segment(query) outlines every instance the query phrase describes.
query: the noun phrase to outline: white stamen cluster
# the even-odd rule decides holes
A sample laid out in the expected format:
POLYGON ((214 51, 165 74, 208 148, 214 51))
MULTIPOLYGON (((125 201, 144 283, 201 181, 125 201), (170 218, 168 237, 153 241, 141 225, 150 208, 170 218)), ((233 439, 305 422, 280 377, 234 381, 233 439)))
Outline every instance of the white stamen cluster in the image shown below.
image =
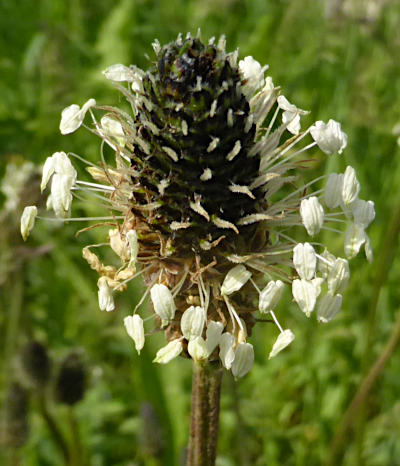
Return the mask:
MULTIPOLYGON (((111 167, 103 158, 97 167, 87 161, 94 183, 79 180, 70 160, 70 155, 86 162, 81 156, 56 151, 43 165, 42 192, 51 179, 51 192, 48 202, 58 218, 74 221, 85 220, 69 216, 73 196, 89 196, 109 208, 110 215, 87 219, 116 224, 108 233, 108 243, 121 260, 120 267, 105 265, 92 250, 96 245, 84 248, 83 255, 92 269, 99 273, 98 288, 99 308, 106 311, 114 311, 114 292, 124 290, 129 281, 141 274, 146 278, 147 289, 132 314, 124 319, 124 324, 139 353, 145 342, 144 321, 137 311, 149 294, 159 327, 167 329, 169 343, 157 352, 154 361, 163 364, 184 353, 199 363, 216 359, 237 378, 245 375, 254 363, 254 349, 248 341, 249 318, 258 299, 258 310, 264 319, 266 315, 277 327, 279 334, 269 354, 272 359, 295 339, 293 332, 281 326, 276 314, 280 313, 279 304, 286 290, 291 289, 294 300, 305 315, 310 316, 315 310, 318 322, 327 323, 337 315, 342 305, 342 296, 350 277, 348 260, 357 255, 363 245, 368 260, 372 260, 372 249, 366 230, 375 217, 374 202, 359 199, 360 184, 352 167, 348 166, 343 174, 332 173, 327 177, 325 188, 312 192, 312 188, 322 177, 305 184, 301 183, 296 169, 304 164, 304 152, 317 145, 325 154, 341 153, 347 145, 347 138, 339 123, 318 121, 306 130, 301 131, 301 118, 309 113, 290 103, 264 74, 266 69, 250 56, 237 63, 237 53, 226 54, 223 39, 217 45, 230 66, 238 68, 241 79, 237 87, 249 103, 250 113, 243 122, 244 132, 255 137, 250 149, 235 137, 227 146, 222 160, 233 167, 241 157, 260 160, 258 171, 248 184, 226 179, 228 195, 254 203, 254 210, 239 213, 239 220, 228 221, 222 208, 216 214, 210 211, 206 191, 218 177, 212 163, 214 155, 221 150, 223 139, 212 134, 206 135, 204 160, 208 159, 196 175, 202 188, 185 199, 185 213, 167 222, 170 235, 156 227, 163 217, 157 213, 161 203, 136 181, 139 175, 134 160, 136 147, 148 158, 152 157, 151 146, 137 126, 137 120, 151 134, 158 135, 161 130, 141 109, 152 110, 154 104, 144 90, 145 82, 155 77, 133 66, 112 65, 103 74, 122 91, 134 110, 135 119, 117 108, 109 106, 98 122, 95 112, 100 111, 93 98, 81 107, 72 104, 62 112, 60 129, 63 134, 71 133, 82 125, 88 111, 93 122, 93 131, 115 151, 116 163, 111 167), (179 257, 174 238, 179 233, 190 235, 193 225, 190 215, 196 215, 219 233, 200 236, 192 256, 179 257), (344 251, 347 259, 335 256, 322 247, 317 237, 323 229, 344 234, 344 251), (240 238, 256 224, 267 239, 252 250, 252 242, 240 238), (298 242, 295 238, 297 232, 311 236, 310 242, 298 242), (307 135, 311 141, 303 143, 307 135)), ((21 219, 21 232, 24 239, 29 235, 37 214, 35 205, 25 209, 21 219)), ((178 146, 163 145, 159 148, 173 168, 182 162, 178 146)), ((171 180, 166 175, 155 183, 156 195, 167 196, 171 180)), ((182 137, 190 137, 192 128, 185 119, 173 128, 182 137)), ((230 127, 235 126, 236 110, 225 106, 223 121, 230 127)), ((214 99, 206 116, 212 122, 223 112, 214 99)), ((193 92, 202 88, 202 79, 193 82, 193 92)), ((180 101, 174 109, 178 113, 185 107, 180 101)), ((161 47, 157 40, 153 45, 157 54, 161 47)))

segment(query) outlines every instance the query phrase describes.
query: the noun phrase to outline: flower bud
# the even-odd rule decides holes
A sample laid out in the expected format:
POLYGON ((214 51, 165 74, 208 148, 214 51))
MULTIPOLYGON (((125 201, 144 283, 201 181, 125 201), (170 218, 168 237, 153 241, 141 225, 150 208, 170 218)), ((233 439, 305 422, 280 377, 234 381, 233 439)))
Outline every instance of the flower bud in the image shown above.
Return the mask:
POLYGON ((268 312, 274 309, 280 300, 283 292, 284 284, 282 281, 278 280, 276 281, 270 281, 267 285, 261 292, 259 298, 259 308, 260 312, 268 312))
POLYGON ((179 355, 182 351, 182 342, 178 339, 173 340, 163 347, 158 351, 154 360, 152 361, 161 364, 166 364, 179 355))
POLYGON ((324 220, 324 211, 317 197, 313 196, 302 200, 300 206, 300 213, 303 225, 306 229, 308 234, 311 236, 317 235, 322 227, 324 220))
POLYGON ((30 232, 33 228, 35 223, 36 216, 38 211, 36 206, 28 206, 24 208, 24 210, 22 216, 21 215, 20 228, 21 234, 24 241, 28 238, 30 232))
POLYGON ((235 378, 240 378, 247 374, 253 366, 254 360, 254 351, 253 346, 249 343, 239 343, 236 348, 234 360, 231 367, 232 373, 235 378))
POLYGON ((346 205, 350 204, 355 201, 359 193, 360 189, 360 185, 356 177, 356 174, 354 168, 348 165, 344 174, 343 180, 342 195, 344 204, 346 205))
POLYGON ((151 288, 150 292, 152 303, 153 301, 154 310, 160 317, 162 321, 162 326, 164 326, 170 321, 174 318, 175 314, 176 308, 172 295, 170 291, 165 285, 161 284, 156 284, 151 288))
POLYGON ((101 311, 105 311, 109 312, 114 310, 115 308, 112 290, 108 283, 107 277, 103 276, 99 278, 98 283, 98 297, 99 307, 101 311))
POLYGON ((345 259, 337 258, 327 277, 328 290, 331 295, 342 292, 346 287, 348 283, 350 277, 350 273, 348 261, 345 259))
POLYGON ((293 252, 293 263, 301 279, 310 280, 314 277, 316 269, 317 260, 315 251, 313 247, 308 243, 299 243, 294 247, 293 252))
POLYGON ((206 314, 203 308, 198 306, 191 306, 184 312, 181 318, 181 328, 183 336, 189 341, 193 339, 202 335, 203 330, 206 319, 206 314))
POLYGON ((221 288, 221 294, 227 296, 237 291, 248 281, 251 276, 251 272, 250 272, 242 265, 238 265, 228 271, 221 288))
POLYGON ((270 359, 274 357, 281 351, 285 348, 295 339, 295 335, 293 333, 290 329, 287 329, 280 333, 275 342, 269 355, 268 359, 270 359))
POLYGON ((133 340, 135 344, 135 347, 139 355, 144 345, 145 341, 144 331, 143 320, 137 313, 132 316, 128 316, 124 318, 124 323, 126 330, 128 334, 133 340))
POLYGON ((297 279, 292 281, 292 293, 295 300, 299 306, 302 311, 309 317, 311 313, 314 309, 318 295, 318 286, 311 281, 301 279, 297 279))
POLYGON ((235 342, 233 335, 225 331, 221 336, 219 344, 220 348, 219 356, 224 367, 229 370, 231 368, 233 361, 235 357, 235 352, 233 347, 235 342))
POLYGON ((333 319, 337 315, 340 310, 342 303, 342 296, 339 294, 334 295, 326 294, 320 299, 319 304, 317 310, 317 318, 319 322, 326 323, 333 319))
POLYGON ((347 145, 347 136, 341 129, 341 124, 331 119, 330 119, 326 125, 323 121, 317 121, 310 129, 310 133, 314 140, 322 151, 329 155, 338 152, 340 155, 344 149, 347 145))
POLYGON ((342 200, 343 180, 343 174, 333 173, 329 175, 325 188, 324 195, 324 199, 325 203, 328 208, 333 209, 337 207, 341 204, 342 200))

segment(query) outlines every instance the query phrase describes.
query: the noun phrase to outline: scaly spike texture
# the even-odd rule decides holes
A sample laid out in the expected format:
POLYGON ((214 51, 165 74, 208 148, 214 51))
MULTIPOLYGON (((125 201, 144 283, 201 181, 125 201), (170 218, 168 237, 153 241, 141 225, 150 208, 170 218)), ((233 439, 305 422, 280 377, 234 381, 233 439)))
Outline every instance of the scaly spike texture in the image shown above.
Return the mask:
MULTIPOLYGON (((237 66, 232 67, 226 53, 213 45, 204 45, 198 38, 188 38, 181 42, 173 42, 158 50, 155 66, 144 74, 142 82, 145 101, 138 97, 136 124, 137 133, 146 143, 145 150, 138 146, 132 157, 132 166, 138 175, 133 177, 134 182, 146 188, 143 194, 135 196, 134 211, 137 204, 155 202, 160 205, 155 215, 151 212, 144 213, 147 222, 167 235, 173 236, 176 250, 194 250, 201 254, 200 240, 206 239, 211 242, 223 235, 236 234, 234 228, 223 228, 212 220, 217 218, 234 226, 241 217, 256 212, 257 203, 245 194, 232 195, 230 188, 232 184, 248 186, 258 174, 260 160, 259 153, 249 159, 249 150, 253 147, 256 129, 256 125, 246 128, 250 110, 249 103, 241 91, 242 79, 237 66), (181 229, 171 230, 171 222, 183 223, 190 226, 181 229), (208 169, 212 178, 202 181, 202 175, 208 169), (160 193, 158 188, 162 182, 167 187, 160 193), (226 160, 230 152, 233 160, 226 160)), ((262 192, 258 188, 259 200, 264 205, 262 192)))

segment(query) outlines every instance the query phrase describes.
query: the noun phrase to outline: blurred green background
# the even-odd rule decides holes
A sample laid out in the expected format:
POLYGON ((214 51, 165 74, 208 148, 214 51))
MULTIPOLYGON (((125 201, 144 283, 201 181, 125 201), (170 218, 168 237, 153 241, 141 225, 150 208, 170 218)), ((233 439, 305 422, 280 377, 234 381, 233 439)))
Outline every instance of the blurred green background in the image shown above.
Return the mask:
MULTIPOLYGON (((97 299, 96 275, 81 257, 82 246, 101 240, 101 231, 75 236, 77 224, 60 226, 39 222, 26 245, 21 242, 18 221, 24 205, 39 202, 38 174, 23 178, 23 160, 39 165, 56 150, 72 151, 98 161, 99 141, 84 130, 63 138, 58 131, 61 110, 72 103, 81 104, 93 96, 99 103, 118 104, 120 98, 100 72, 113 63, 135 64, 146 69, 153 39, 158 38, 162 44, 174 39, 179 32, 196 32, 200 26, 204 38, 226 34, 228 51, 240 47, 240 57, 250 55, 271 67, 268 72, 291 102, 312 112, 303 123, 332 118, 341 122, 350 139, 347 150, 339 157, 316 157, 315 175, 354 165, 362 186, 361 198, 375 200, 377 217, 369 231, 377 258, 370 266, 362 256, 351 262, 352 281, 344 296, 343 311, 326 327, 304 317, 288 297, 278 310, 287 327, 297 333, 295 342, 275 359, 266 361, 274 336, 269 328, 258 327, 251 339, 257 353, 254 369, 236 384, 226 373, 223 388, 218 465, 312 466, 325 464, 379 466, 400 465, 400 356, 395 350, 399 331, 400 262, 396 251, 400 219, 400 155, 395 126, 400 120, 400 3, 395 0, 167 0, 69 0, 1 0, 0 7, 0 175, 2 181, 0 225, 0 345, 1 431, 0 465, 62 465, 65 461, 51 421, 74 448, 76 465, 180 465, 188 437, 191 377, 190 363, 182 358, 162 367, 150 363, 164 336, 149 337, 139 358, 121 323, 139 299, 140 282, 118 297, 117 313, 99 313, 97 299), (83 399, 72 407, 58 402, 54 396, 60 365, 73 351, 86 366, 87 384, 83 399), (31 382, 23 368, 28 342, 33 339, 44 345, 51 360, 51 382, 31 382), (343 418, 355 393, 383 351, 387 358, 378 365, 358 411, 343 418), (19 183, 22 179, 21 195, 10 202, 7 193, 19 183), (340 430, 347 418, 349 430, 340 430)), ((91 215, 93 207, 76 203, 76 214, 91 215)), ((341 245, 335 235, 326 234, 325 243, 341 245)))

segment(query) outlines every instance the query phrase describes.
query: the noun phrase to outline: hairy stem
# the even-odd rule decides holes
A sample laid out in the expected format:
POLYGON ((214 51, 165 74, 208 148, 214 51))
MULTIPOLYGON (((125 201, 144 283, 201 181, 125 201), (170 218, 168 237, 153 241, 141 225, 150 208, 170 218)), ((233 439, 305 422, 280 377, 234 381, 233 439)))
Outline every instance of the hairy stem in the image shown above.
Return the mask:
POLYGON ((193 366, 192 401, 191 412, 191 425, 189 447, 187 461, 187 466, 213 466, 215 462, 217 450, 219 419, 220 398, 222 374, 222 370, 219 363, 209 363, 199 364, 194 361, 193 366))

